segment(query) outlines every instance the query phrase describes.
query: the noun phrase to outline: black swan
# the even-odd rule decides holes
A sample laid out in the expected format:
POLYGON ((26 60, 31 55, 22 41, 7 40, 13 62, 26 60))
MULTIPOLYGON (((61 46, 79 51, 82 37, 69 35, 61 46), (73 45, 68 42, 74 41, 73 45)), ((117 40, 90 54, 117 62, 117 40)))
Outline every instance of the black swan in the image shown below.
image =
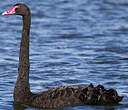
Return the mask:
POLYGON ((1 14, 4 15, 21 15, 23 19, 23 24, 22 37, 20 47, 19 63, 18 72, 18 77, 15 85, 14 92, 14 102, 16 102, 39 108, 58 108, 68 106, 75 106, 88 104, 93 105, 114 104, 118 104, 123 98, 123 96, 118 96, 118 94, 116 90, 112 89, 107 90, 101 85, 97 85, 99 86, 95 87, 91 84, 88 86, 63 86, 54 88, 35 94, 30 91, 29 76, 29 37, 31 20, 31 16, 30 9, 24 4, 16 4, 9 10, 1 14))

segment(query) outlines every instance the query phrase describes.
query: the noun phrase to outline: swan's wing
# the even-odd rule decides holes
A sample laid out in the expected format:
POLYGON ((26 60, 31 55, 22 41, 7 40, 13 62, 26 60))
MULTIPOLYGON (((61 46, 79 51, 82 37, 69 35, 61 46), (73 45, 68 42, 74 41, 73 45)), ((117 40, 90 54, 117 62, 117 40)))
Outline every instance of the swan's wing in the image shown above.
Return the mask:
POLYGON ((98 85, 97 87, 92 86, 94 85, 90 85, 86 87, 80 86, 64 86, 51 89, 48 90, 43 92, 39 93, 32 97, 32 105, 36 107, 45 108, 53 108, 69 106, 76 106, 86 104, 96 105, 111 104, 117 104, 121 101, 123 97, 118 95, 117 91, 113 89, 108 89, 110 90, 105 89, 102 85, 98 85))
POLYGON ((63 87, 59 87, 51 89, 48 90, 37 94, 33 97, 33 105, 43 108, 54 108, 59 107, 70 106, 81 105, 82 103, 80 99, 79 98, 79 97, 81 93, 82 89, 86 88, 87 87, 75 86, 61 86, 63 87))

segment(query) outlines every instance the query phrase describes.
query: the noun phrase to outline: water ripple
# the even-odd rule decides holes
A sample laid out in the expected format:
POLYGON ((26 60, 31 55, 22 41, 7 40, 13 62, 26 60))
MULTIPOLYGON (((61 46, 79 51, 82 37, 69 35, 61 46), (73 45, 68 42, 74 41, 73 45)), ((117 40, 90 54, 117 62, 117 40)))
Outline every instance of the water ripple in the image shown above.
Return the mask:
MULTIPOLYGON (((120 95, 126 96, 119 106, 97 106, 71 107, 63 108, 66 110, 106 110, 110 109, 117 110, 126 110, 128 106, 128 97, 127 93, 128 89, 128 74, 128 63, 127 59, 128 51, 128 27, 127 22, 128 14, 127 16, 128 11, 127 4, 128 6, 128 1, 124 0, 85 0, 41 0, 30 2, 30 0, 26 1, 22 0, 18 0, 18 2, 26 3, 31 8, 32 18, 30 48, 30 55, 31 71, 30 78, 31 88, 33 92, 37 92, 49 89, 54 87, 66 85, 87 85, 92 82, 94 85, 103 84, 107 88, 116 88, 120 95)), ((6 109, 11 110, 35 110, 34 108, 18 105, 13 104, 13 90, 17 76, 18 60, 22 26, 22 21, 21 17, 7 16, 0 16, 0 20, 1 24, 0 33, 1 37, 0 42, 0 103, 0 110, 6 109)), ((16 1, 6 1, 1 1, 0 12, 9 9, 16 1)))

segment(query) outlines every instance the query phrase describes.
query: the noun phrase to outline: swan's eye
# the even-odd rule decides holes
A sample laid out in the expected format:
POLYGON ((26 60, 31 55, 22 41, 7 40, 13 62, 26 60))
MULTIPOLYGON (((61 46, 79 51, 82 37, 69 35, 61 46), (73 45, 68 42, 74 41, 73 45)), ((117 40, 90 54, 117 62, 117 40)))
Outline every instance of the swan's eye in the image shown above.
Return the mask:
POLYGON ((17 8, 14 10, 17 11, 19 9, 17 8))

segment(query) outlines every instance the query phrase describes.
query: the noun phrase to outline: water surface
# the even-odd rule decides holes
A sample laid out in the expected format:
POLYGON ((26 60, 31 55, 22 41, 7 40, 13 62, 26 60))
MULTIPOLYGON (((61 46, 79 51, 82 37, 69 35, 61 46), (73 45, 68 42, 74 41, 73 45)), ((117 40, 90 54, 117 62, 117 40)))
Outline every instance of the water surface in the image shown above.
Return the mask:
MULTIPOLYGON (((21 0, 0 0, 0 12, 7 10, 12 7, 12 5, 18 2, 26 3, 31 8, 32 18, 30 48, 30 52, 31 72, 30 77, 31 89, 33 92, 37 92, 49 89, 54 87, 68 85, 87 85, 91 83, 95 85, 102 84, 107 88, 114 88, 118 91, 119 95, 126 96, 120 104, 122 105, 112 106, 89 106, 69 107, 59 110, 123 110, 127 110, 128 106, 128 42, 128 0, 61 0, 27 0, 29 1, 21 0)), ((1 24, 0 31, 0 110, 38 110, 30 107, 16 105, 15 107, 13 104, 13 90, 17 76, 18 61, 19 53, 20 40, 21 36, 22 25, 22 21, 21 17, 17 16, 2 16, 1 14, 0 19, 1 24)))

